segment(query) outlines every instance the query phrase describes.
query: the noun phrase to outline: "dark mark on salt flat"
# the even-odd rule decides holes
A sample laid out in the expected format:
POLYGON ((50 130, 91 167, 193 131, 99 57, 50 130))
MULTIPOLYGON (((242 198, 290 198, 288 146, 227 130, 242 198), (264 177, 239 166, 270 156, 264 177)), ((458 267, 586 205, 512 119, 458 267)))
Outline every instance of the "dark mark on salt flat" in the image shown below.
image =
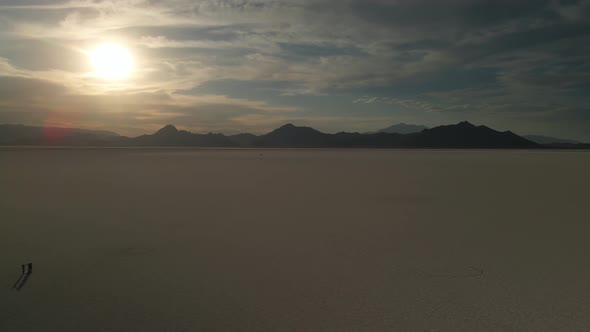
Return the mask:
POLYGON ((13 289, 15 289, 19 291, 24 287, 32 274, 32 263, 27 263, 29 264, 22 264, 21 267, 21 274, 13 286, 13 289))

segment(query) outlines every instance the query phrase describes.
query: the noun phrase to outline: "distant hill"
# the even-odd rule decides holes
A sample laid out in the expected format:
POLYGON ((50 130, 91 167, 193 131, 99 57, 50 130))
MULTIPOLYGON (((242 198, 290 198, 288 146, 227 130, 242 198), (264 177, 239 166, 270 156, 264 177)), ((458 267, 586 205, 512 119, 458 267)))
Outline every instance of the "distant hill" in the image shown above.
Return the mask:
POLYGON ((549 143, 547 144, 543 144, 542 146, 546 148, 557 149, 590 149, 590 143, 549 143))
POLYGON ((247 133, 242 133, 240 134, 232 135, 227 137, 237 146, 244 147, 252 146, 259 136, 247 133))
POLYGON ((134 138, 128 139, 127 145, 136 146, 180 146, 211 147, 228 147, 235 146, 234 142, 223 134, 215 134, 211 133, 207 134, 194 134, 190 132, 178 129, 172 125, 167 125, 151 135, 144 135, 134 138))
POLYGON ((523 137, 529 140, 539 144, 581 144, 582 142, 577 141, 573 140, 551 137, 539 135, 524 135, 523 137))
POLYGON ((509 131, 501 132, 497 131, 485 126, 476 126, 468 122, 463 122, 453 125, 441 126, 426 130, 417 135, 415 141, 417 147, 452 148, 533 148, 540 146, 536 143, 532 142, 509 131))
POLYGON ((378 132, 370 132, 373 133, 386 133, 403 134, 407 134, 418 133, 426 129, 428 129, 428 127, 421 125, 407 124, 403 123, 399 123, 377 131, 378 132))
POLYGON ((196 134, 178 129, 172 125, 166 125, 155 133, 131 138, 122 136, 109 132, 78 129, 33 127, 18 125, 0 125, 0 145, 55 145, 88 146, 171 147, 246 147, 349 148, 497 148, 501 149, 520 148, 540 148, 540 145, 508 131, 500 132, 484 126, 476 126, 468 122, 462 122, 455 125, 441 126, 407 134, 379 132, 366 134, 342 132, 334 134, 328 134, 309 127, 303 127, 287 124, 264 135, 242 134, 228 136, 221 134, 196 134))
POLYGON ((0 124, 0 145, 52 145, 79 146, 108 144, 120 138, 118 134, 109 131, 54 127, 40 127, 20 125, 0 124))
POLYGON ((272 147, 305 147, 332 146, 331 135, 323 133, 309 127, 297 127, 289 123, 269 133, 259 137, 253 141, 253 145, 263 147, 267 146, 272 147))
POLYGON ((468 122, 463 122, 456 125, 442 126, 429 129, 425 129, 418 133, 406 134, 396 134, 380 133, 370 134, 348 133, 326 134, 309 127, 299 127, 289 124, 283 126, 254 140, 254 146, 269 147, 337 147, 360 148, 536 148, 540 146, 511 132, 499 132, 484 126, 476 126, 468 122))

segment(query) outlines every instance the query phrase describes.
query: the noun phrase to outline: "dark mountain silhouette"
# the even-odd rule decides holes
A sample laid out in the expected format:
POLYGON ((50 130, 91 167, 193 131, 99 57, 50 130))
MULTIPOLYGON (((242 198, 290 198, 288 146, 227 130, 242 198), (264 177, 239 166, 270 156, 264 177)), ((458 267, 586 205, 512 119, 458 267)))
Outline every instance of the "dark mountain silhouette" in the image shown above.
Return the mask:
POLYGON ((0 145, 54 145, 74 146, 97 145, 109 145, 120 138, 118 134, 109 131, 54 127, 38 127, 32 126, 3 124, 5 125, 0 125, 0 145))
POLYGON ((227 137, 237 146, 244 147, 252 146, 254 143, 259 137, 259 136, 247 133, 242 133, 240 134, 232 135, 227 137))
POLYGON ((419 133, 407 134, 392 134, 382 133, 370 134, 348 133, 326 134, 308 127, 299 127, 289 124, 279 128, 272 132, 262 136, 254 142, 254 146, 273 147, 337 147, 360 148, 535 148, 540 146, 535 143, 527 140, 511 132, 499 132, 484 126, 476 126, 467 122, 463 122, 456 125, 442 126, 424 130, 419 133))
POLYGON ((577 141, 568 139, 564 139, 546 136, 538 135, 525 135, 521 137, 523 137, 529 140, 539 144, 582 144, 582 142, 577 141))
POLYGON ((173 137, 179 133, 178 129, 174 126, 169 124, 165 126, 156 132, 154 135, 162 137, 173 137))
POLYGON ((267 146, 270 147, 306 147, 331 146, 331 135, 322 133, 310 127, 298 127, 289 123, 267 134, 261 136, 254 140, 253 145, 263 147, 267 146))
POLYGON ((428 127, 421 125, 407 124, 403 123, 399 123, 377 131, 378 132, 369 132, 372 133, 386 133, 393 134, 391 133, 398 134, 407 134, 418 133, 426 129, 428 129, 428 127))
POLYGON ((516 148, 537 148, 541 146, 509 131, 500 132, 484 126, 476 126, 468 122, 463 122, 458 124, 425 129, 420 132, 407 134, 387 133, 378 133, 366 134, 342 132, 334 134, 328 134, 309 127, 299 127, 292 124, 287 124, 266 134, 259 136, 247 133, 227 136, 222 134, 196 134, 178 129, 172 125, 167 125, 153 134, 130 138, 107 132, 77 129, 31 127, 19 125, 0 125, 0 145, 48 145, 158 147, 277 147, 350 148, 516 148))
POLYGON ((536 143, 532 142, 509 131, 501 132, 497 131, 485 126, 476 126, 466 121, 455 125, 441 126, 425 130, 416 136, 414 142, 416 147, 451 148, 534 148, 540 146, 536 143))
POLYGON ((134 146, 180 146, 211 147, 228 147, 235 146, 231 139, 222 134, 216 134, 212 133, 206 134, 194 134, 190 132, 178 129, 172 125, 167 125, 151 135, 144 135, 134 138, 128 139, 128 144, 134 146))
POLYGON ((543 144, 542 146, 546 148, 555 149, 590 149, 590 143, 549 143, 547 144, 543 144))

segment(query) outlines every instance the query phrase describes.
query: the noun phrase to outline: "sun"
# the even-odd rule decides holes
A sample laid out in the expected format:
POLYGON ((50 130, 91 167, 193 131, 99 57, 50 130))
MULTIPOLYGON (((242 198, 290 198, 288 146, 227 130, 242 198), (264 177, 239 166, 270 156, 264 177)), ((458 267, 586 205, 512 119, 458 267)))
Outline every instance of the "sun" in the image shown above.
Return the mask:
POLYGON ((88 53, 92 66, 94 70, 93 75, 98 78, 110 80, 120 80, 129 77, 132 73, 135 67, 133 58, 129 50, 122 46, 117 44, 103 44, 88 52, 88 53))

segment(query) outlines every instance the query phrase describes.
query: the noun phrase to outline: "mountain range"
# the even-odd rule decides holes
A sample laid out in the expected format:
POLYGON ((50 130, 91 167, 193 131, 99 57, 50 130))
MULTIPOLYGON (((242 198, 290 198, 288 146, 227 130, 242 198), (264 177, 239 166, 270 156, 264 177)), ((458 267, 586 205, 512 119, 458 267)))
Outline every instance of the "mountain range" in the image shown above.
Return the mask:
POLYGON ((155 133, 136 137, 125 137, 109 131, 51 127, 39 127, 20 125, 0 124, 0 145, 8 146, 73 146, 156 147, 160 146, 173 147, 242 147, 353 148, 539 148, 543 147, 558 148, 588 148, 589 144, 584 144, 574 141, 535 135, 521 137, 509 131, 501 132, 485 126, 476 126, 468 122, 462 122, 457 124, 429 128, 418 125, 398 124, 375 132, 365 133, 340 132, 335 134, 328 134, 309 127, 303 127, 287 124, 264 135, 247 134, 227 135, 215 133, 197 134, 178 129, 172 125, 166 125, 155 133))
MULTIPOLYGON (((553 147, 559 146, 566 147, 574 147, 579 144, 584 144, 578 141, 540 135, 523 135, 522 137, 528 140, 536 143, 542 145, 553 147)), ((367 134, 382 133, 390 133, 405 134, 418 133, 426 129, 430 129, 428 127, 421 125, 408 124, 404 123, 399 123, 377 131, 371 132, 367 132, 367 134)))
POLYGON ((374 133, 388 133, 405 134, 418 133, 424 130, 425 129, 429 129, 428 127, 421 125, 408 124, 402 123, 398 123, 400 124, 395 124, 386 128, 379 130, 375 132, 369 132, 369 134, 374 133))
MULTIPOLYGON (((312 128, 286 124, 266 134, 260 135, 247 134, 227 135, 214 133, 204 134, 197 134, 178 129, 172 125, 167 125, 152 134, 135 137, 125 137, 112 132, 81 129, 46 127, 36 127, 20 125, 0 125, 0 145, 8 146, 102 146, 125 147, 225 147, 338 148, 495 148, 499 149, 522 148, 541 148, 545 146, 508 131, 500 132, 485 126, 476 126, 466 121, 456 124, 427 128, 422 126, 399 124, 374 133, 357 133, 341 132, 334 134, 327 134, 312 128), (392 133, 386 132, 397 128, 406 133, 392 133)), ((549 147, 564 148, 588 148, 587 144, 569 144, 549 147)))
POLYGON ((529 140, 539 144, 582 144, 581 142, 573 140, 552 137, 539 135, 523 135, 523 137, 529 140))

